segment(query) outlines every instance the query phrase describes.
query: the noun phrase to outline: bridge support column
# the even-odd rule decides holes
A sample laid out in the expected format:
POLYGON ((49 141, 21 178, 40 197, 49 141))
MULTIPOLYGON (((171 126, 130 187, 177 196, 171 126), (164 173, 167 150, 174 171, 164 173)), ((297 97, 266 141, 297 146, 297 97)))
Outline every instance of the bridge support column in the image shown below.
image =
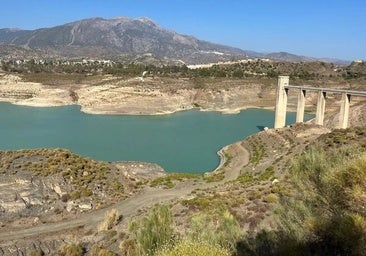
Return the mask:
POLYGON ((320 91, 318 92, 317 107, 316 114, 315 123, 319 125, 323 125, 324 120, 325 106, 326 96, 326 92, 322 91, 320 91))
POLYGON ((298 101, 297 108, 296 121, 297 123, 305 121, 304 120, 304 116, 305 104, 306 90, 302 89, 300 89, 298 95, 298 101))
POLYGON ((289 76, 279 76, 278 79, 278 85, 276 98, 275 115, 275 121, 274 128, 283 128, 285 125, 286 119, 287 99, 288 93, 288 89, 284 88, 289 84, 289 76))
POLYGON ((342 99, 340 111, 339 122, 339 128, 344 129, 346 129, 348 126, 349 112, 351 95, 346 93, 342 93, 342 99))

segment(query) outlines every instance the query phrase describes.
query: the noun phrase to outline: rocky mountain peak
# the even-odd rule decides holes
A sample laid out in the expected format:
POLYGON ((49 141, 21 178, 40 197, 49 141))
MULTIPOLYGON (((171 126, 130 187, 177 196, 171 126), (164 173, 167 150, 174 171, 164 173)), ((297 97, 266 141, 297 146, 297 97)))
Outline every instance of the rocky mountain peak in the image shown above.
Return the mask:
POLYGON ((278 53, 264 54, 251 51, 246 51, 236 48, 200 40, 192 36, 183 35, 171 30, 166 29, 148 17, 131 18, 123 16, 108 19, 97 17, 81 20, 49 28, 44 28, 33 30, 7 29, 0 29, 0 53, 5 51, 6 55, 0 55, 0 58, 14 58, 8 45, 19 47, 16 55, 24 53, 24 58, 29 58, 28 52, 33 51, 44 58, 51 57, 83 58, 88 57, 94 58, 123 59, 127 56, 138 59, 148 53, 152 55, 158 62, 179 63, 192 64, 215 63, 222 61, 228 61, 247 58, 266 58, 293 61, 311 61, 315 59, 282 52, 278 53))
POLYGON ((54 54, 64 56, 92 57, 125 56, 126 54, 138 55, 150 53, 159 58, 166 58, 176 60, 181 60, 186 63, 200 63, 216 61, 224 61, 238 55, 245 56, 245 52, 236 48, 215 44, 197 39, 191 36, 182 35, 170 30, 164 28, 151 19, 146 17, 132 18, 122 16, 110 19, 106 19, 98 17, 77 21, 53 27, 27 31, 0 30, 0 45, 5 45, 10 44, 36 50, 51 52, 54 54), (210 52, 221 52, 224 54, 219 56, 211 54, 210 52))

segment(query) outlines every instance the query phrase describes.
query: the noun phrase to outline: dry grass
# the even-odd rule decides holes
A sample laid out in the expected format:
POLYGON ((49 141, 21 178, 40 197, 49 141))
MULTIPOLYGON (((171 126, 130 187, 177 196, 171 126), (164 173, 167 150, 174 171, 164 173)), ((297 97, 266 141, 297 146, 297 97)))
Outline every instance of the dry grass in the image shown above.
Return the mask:
POLYGON ((107 231, 113 228, 113 227, 117 225, 120 218, 119 212, 115 209, 111 209, 111 210, 107 212, 103 221, 98 227, 98 231, 100 232, 103 231, 107 231))

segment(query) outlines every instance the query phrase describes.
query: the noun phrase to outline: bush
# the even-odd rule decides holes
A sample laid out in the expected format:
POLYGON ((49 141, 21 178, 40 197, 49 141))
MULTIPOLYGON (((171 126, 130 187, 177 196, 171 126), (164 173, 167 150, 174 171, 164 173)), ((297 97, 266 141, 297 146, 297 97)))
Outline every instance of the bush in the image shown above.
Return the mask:
POLYGON ((136 256, 141 255, 140 251, 138 247, 137 241, 135 239, 130 238, 122 240, 119 246, 122 252, 122 255, 131 256, 136 256))
POLYGON ((236 179, 236 180, 241 183, 245 183, 252 182, 256 179, 254 178, 252 173, 245 173, 241 175, 236 179))
POLYGON ((98 231, 105 231, 109 230, 115 226, 118 222, 120 217, 118 211, 115 209, 113 209, 109 211, 105 214, 105 217, 103 221, 98 227, 98 231))
POLYGON ((159 256, 182 256, 180 255, 189 256, 227 256, 231 255, 230 251, 227 249, 221 247, 217 244, 213 245, 205 242, 199 241, 186 240, 182 240, 175 244, 174 246, 166 248, 165 248, 154 255, 159 256))
POLYGON ((272 193, 271 193, 267 195, 265 199, 265 202, 270 203, 277 203, 278 201, 278 199, 277 195, 276 195, 272 193))
POLYGON ((212 213, 198 214, 191 219, 190 229, 188 233, 188 237, 193 241, 203 241, 206 243, 214 245, 219 245, 229 249, 234 250, 237 242, 242 236, 242 232, 239 224, 232 214, 226 209, 212 213))
POLYGON ((129 226, 129 228, 138 244, 139 250, 141 254, 152 254, 160 247, 164 245, 173 238, 172 219, 172 215, 169 207, 165 205, 158 205, 151 209, 148 215, 138 222, 136 221, 132 221, 129 226))
POLYGON ((82 256, 83 254, 83 249, 82 245, 78 244, 67 244, 62 246, 60 252, 62 256, 82 256))
POLYGON ((29 256, 43 256, 44 254, 42 250, 38 249, 37 251, 37 249, 35 250, 30 251, 29 256))
POLYGON ((267 180, 273 176, 275 172, 274 167, 272 166, 268 166, 270 167, 267 167, 263 173, 259 175, 258 180, 262 181, 267 180))
POLYGON ((329 153, 318 147, 312 147, 296 159, 293 163, 291 173, 298 190, 298 196, 294 198, 288 198, 282 201, 280 223, 283 238, 294 240, 293 247, 288 250, 301 250, 309 253, 333 255, 362 255, 366 250, 366 211, 364 207, 366 203, 366 153, 351 154, 352 149, 339 149, 329 153))
POLYGON ((97 247, 98 246, 93 246, 91 250, 90 249, 90 254, 88 255, 93 256, 116 256, 118 255, 106 249, 97 247))

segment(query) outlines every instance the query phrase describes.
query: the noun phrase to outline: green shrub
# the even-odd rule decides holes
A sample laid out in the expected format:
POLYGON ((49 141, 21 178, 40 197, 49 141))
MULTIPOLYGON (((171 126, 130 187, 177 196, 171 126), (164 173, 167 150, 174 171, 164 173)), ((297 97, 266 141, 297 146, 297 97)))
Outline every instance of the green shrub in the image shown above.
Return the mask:
POLYGON ((34 250, 30 251, 29 256, 43 256, 44 254, 42 250, 38 249, 39 250, 34 250))
POLYGON ((150 186, 152 187, 163 186, 165 188, 172 188, 174 187, 174 183, 172 181, 169 177, 159 177, 155 179, 150 182, 150 186))
POLYGON ((90 189, 86 188, 82 188, 81 192, 81 196, 83 197, 87 197, 92 195, 93 193, 90 189))
POLYGON ((207 182, 211 183, 212 182, 217 182, 221 181, 225 178, 225 174, 220 168, 220 170, 210 173, 208 173, 208 174, 204 176, 204 180, 207 182))
POLYGON ((116 209, 112 209, 106 213, 103 221, 98 227, 98 231, 106 231, 111 229, 115 226, 116 226, 119 220, 120 216, 117 210, 116 209))
POLYGON ((179 173, 172 173, 163 177, 159 177, 151 181, 150 184, 151 187, 163 186, 165 188, 173 188, 175 185, 173 181, 182 181, 188 179, 192 179, 201 177, 201 175, 199 174, 179 173))
POLYGON ((224 167, 227 167, 231 162, 233 157, 227 152, 225 151, 222 153, 224 153, 225 159, 226 160, 224 164, 224 167))
POLYGON ((138 242, 135 240, 137 239, 130 238, 122 240, 119 246, 122 252, 122 255, 131 256, 138 256, 143 254, 139 248, 138 242))
POLYGON ((280 225, 284 238, 293 240, 295 249, 301 249, 305 251, 316 251, 321 254, 336 255, 362 255, 366 250, 366 212, 364 208, 366 201, 366 153, 350 154, 354 150, 342 148, 329 153, 318 147, 312 147, 294 160, 291 171, 298 193, 296 198, 287 198, 281 202, 280 215, 280 225))
POLYGON ((251 156, 251 160, 250 158, 251 164, 252 162, 254 166, 258 165, 261 159, 264 157, 265 153, 265 148, 263 144, 259 144, 259 145, 254 144, 252 149, 251 156))
POLYGON ((242 237, 242 232, 240 226, 238 222, 235 218, 227 209, 223 209, 215 212, 205 213, 200 213, 193 217, 191 220, 189 231, 187 235, 193 241, 203 241, 209 244, 222 246, 231 250, 235 250, 236 243, 242 237))
POLYGON ((241 175, 236 179, 236 180, 241 183, 245 183, 254 181, 255 180, 252 173, 245 173, 241 175))
POLYGON ((201 210, 207 210, 213 207, 213 206, 217 206, 218 203, 217 202, 213 197, 214 196, 209 196, 197 195, 197 196, 191 199, 182 201, 183 205, 188 206, 192 206, 197 207, 201 210))
POLYGON ((165 248, 155 254, 157 256, 227 256, 231 255, 230 250, 223 248, 217 244, 213 245, 205 242, 199 241, 186 240, 182 240, 171 247, 165 248))
POLYGON ((81 196, 80 191, 76 190, 72 192, 70 196, 72 200, 75 200, 80 198, 81 196))
POLYGON ((117 254, 108 250, 103 248, 99 248, 98 246, 93 246, 90 251, 89 255, 92 256, 117 256, 117 254))
POLYGON ((144 217, 139 221, 132 221, 129 226, 129 230, 133 235, 137 242, 139 251, 142 254, 152 254, 160 247, 164 245, 173 238, 172 219, 172 215, 169 207, 165 205, 156 205, 148 214, 148 216, 144 217))
POLYGON ((275 171, 273 166, 268 166, 270 167, 267 167, 263 173, 259 175, 258 180, 262 181, 267 180, 273 176, 275 171))
POLYGON ((268 203, 276 203, 278 202, 278 198, 277 195, 276 195, 272 193, 268 194, 265 198, 265 201, 268 203))
POLYGON ((82 256, 83 254, 83 249, 82 245, 78 244, 67 244, 62 246, 61 247, 60 252, 62 256, 82 256))

